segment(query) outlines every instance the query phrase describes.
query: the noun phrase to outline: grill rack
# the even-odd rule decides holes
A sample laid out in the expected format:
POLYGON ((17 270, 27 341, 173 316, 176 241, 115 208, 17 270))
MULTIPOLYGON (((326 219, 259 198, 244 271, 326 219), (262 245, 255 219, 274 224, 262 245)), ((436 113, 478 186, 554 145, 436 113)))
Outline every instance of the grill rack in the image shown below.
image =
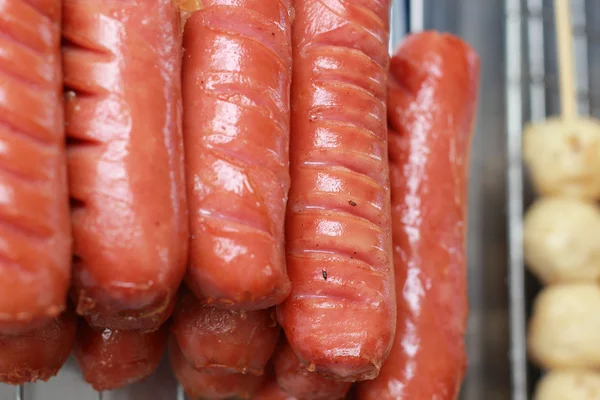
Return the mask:
MULTIPOLYGON (((541 122, 548 116, 560 114, 560 105, 554 25, 553 0, 505 0, 506 33, 506 106, 507 150, 507 214, 509 269, 509 302, 511 349, 510 356, 512 389, 512 400, 526 400, 531 397, 537 381, 543 372, 528 362, 526 346, 527 322, 533 301, 540 288, 538 281, 526 270, 523 251, 523 219, 525 212, 536 196, 533 191, 522 161, 522 133, 525 122, 541 122)), ((576 61, 576 84, 578 112, 582 115, 594 115, 600 105, 600 71, 593 68, 600 60, 593 57, 600 54, 600 33, 592 22, 600 17, 600 4, 591 0, 571 0, 571 7, 573 30, 573 48, 576 61)))

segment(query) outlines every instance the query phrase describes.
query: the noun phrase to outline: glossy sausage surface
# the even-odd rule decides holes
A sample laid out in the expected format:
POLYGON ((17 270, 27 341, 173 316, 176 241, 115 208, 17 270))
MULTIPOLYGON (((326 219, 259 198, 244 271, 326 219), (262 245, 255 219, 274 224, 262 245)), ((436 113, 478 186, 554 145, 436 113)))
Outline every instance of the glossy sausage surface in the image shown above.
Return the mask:
POLYGON ((0 382, 16 385, 39 380, 46 381, 56 375, 68 358, 75 340, 76 330, 76 318, 74 313, 68 309, 57 318, 51 320, 34 330, 18 335, 0 335, 0 382))
POLYGON ((173 315, 172 333, 187 361, 196 369, 209 369, 261 375, 275 348, 279 336, 280 328, 276 321, 274 309, 251 311, 243 311, 220 309, 204 304, 194 296, 191 292, 182 290, 181 295, 173 315))
POLYGON ((300 361, 287 342, 283 339, 279 344, 273 358, 273 363, 277 385, 282 388, 284 393, 287 393, 301 400, 339 400, 344 398, 350 387, 351 383, 332 380, 322 376, 318 373, 309 371, 306 368, 300 361))
POLYGON ((79 319, 78 330, 74 353, 84 378, 95 390, 99 391, 116 389, 141 380, 149 376, 157 369, 166 345, 168 334, 168 330, 165 326, 156 331, 148 332, 123 331, 92 327, 83 319, 79 319))
POLYGON ((396 313, 391 243, 389 176, 387 160, 386 97, 386 74, 389 61, 387 46, 389 33, 388 24, 389 0, 296 0, 293 36, 294 72, 293 76, 290 169, 292 181, 287 211, 286 230, 287 267, 292 285, 292 293, 278 309, 278 318, 294 351, 308 368, 338 379, 351 381, 375 378, 389 351, 394 334, 396 313))
POLYGON ((184 273, 187 254, 188 226, 183 161, 181 84, 179 74, 181 59, 181 42, 178 10, 171 0, 64 0, 63 49, 69 174, 74 245, 74 287, 72 293, 79 313, 94 325, 114 329, 156 330, 166 319, 172 308, 173 299, 184 273))
POLYGON ((289 184, 289 95, 291 76, 291 0, 208 0, 202 2, 204 7, 187 19, 184 36, 183 86, 187 189, 190 212, 191 243, 187 282, 199 298, 221 307, 246 310, 263 309, 280 303, 289 294, 290 284, 286 271, 284 253, 284 217, 289 184))
POLYGON ((177 379, 184 389, 187 396, 190 400, 205 399, 215 400, 236 398, 237 399, 249 399, 253 398, 253 394, 259 389, 264 379, 264 375, 258 376, 251 374, 232 373, 221 369, 198 370, 189 364, 174 340, 170 340, 169 354, 173 371, 177 379))
POLYGON ((392 217, 398 312, 398 327, 392 351, 378 378, 358 385, 359 399, 377 400, 420 399, 456 399, 466 368, 464 340, 468 312, 465 243, 469 148, 475 112, 479 71, 479 60, 474 50, 461 40, 451 35, 432 32, 425 32, 410 36, 402 43, 391 62, 388 98, 389 152, 392 198, 392 217))
POLYGON ((71 274, 71 245, 66 166, 64 119, 60 49, 61 7, 60 2, 47 0, 0 0, 0 314, 0 333, 17 333, 36 328, 57 316, 65 309, 68 287, 71 274))

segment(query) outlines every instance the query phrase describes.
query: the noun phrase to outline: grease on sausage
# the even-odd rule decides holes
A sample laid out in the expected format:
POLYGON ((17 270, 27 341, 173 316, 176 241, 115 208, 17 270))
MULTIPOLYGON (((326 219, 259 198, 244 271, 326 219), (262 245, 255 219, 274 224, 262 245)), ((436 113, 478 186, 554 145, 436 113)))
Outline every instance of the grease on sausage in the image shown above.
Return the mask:
POLYGON ((70 252, 71 245, 67 179, 65 160, 65 139, 60 48, 61 2, 44 0, 5 0, 0 3, 0 118, 0 249, 0 333, 19 333, 39 327, 56 317, 65 309, 68 287, 71 275, 70 252))
POLYGON ((73 282, 72 294, 79 314, 86 317, 91 324, 112 329, 156 330, 171 313, 174 296, 183 276, 187 257, 188 227, 183 158, 181 84, 179 74, 181 59, 181 42, 178 10, 171 0, 64 0, 63 48, 68 146, 68 163, 74 243, 73 282))
POLYGON ((387 50, 389 1, 296 0, 293 33, 293 67, 290 170, 292 179, 286 219, 286 245, 288 273, 292 282, 292 293, 278 308, 278 317, 291 347, 307 368, 338 379, 350 381, 375 378, 392 345, 396 317, 391 242, 389 176, 387 160, 386 97, 386 76, 389 59, 387 50))
POLYGON ((153 332, 142 332, 113 330, 106 328, 96 328, 89 325, 84 319, 79 319, 78 329, 74 354, 82 372, 84 378, 96 391, 113 390, 144 379, 149 376, 157 369, 166 345, 169 330, 164 326, 153 332))
POLYGON ((434 32, 425 32, 408 36, 391 59, 388 99, 389 142, 393 236, 398 312, 398 327, 390 356, 376 379, 358 384, 358 398, 368 400, 417 399, 456 399, 466 367, 464 340, 468 312, 465 249, 468 161, 471 133, 474 119, 479 71, 479 60, 474 50, 461 40, 451 35, 434 32))
POLYGON ((172 333, 187 362, 197 369, 208 369, 262 375, 265 367, 275 348, 280 330, 275 318, 274 310, 243 311, 220 309, 204 304, 188 291, 183 290, 173 316, 172 333))
POLYGON ((183 63, 184 133, 191 236, 189 268, 186 281, 198 297, 219 307, 250 310, 264 309, 279 303, 289 294, 290 283, 286 273, 284 253, 284 217, 289 184, 288 152, 289 142, 289 95, 291 76, 291 15, 290 0, 203 0, 203 8, 187 19, 184 35, 185 56, 183 63))

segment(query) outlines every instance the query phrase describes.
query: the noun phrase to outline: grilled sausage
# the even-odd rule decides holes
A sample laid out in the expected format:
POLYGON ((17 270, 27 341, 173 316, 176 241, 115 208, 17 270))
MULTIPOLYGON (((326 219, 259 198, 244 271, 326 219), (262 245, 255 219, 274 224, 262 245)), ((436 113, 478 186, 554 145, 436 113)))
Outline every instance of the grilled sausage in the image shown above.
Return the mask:
POLYGON ((396 314, 392 258, 386 118, 386 75, 389 59, 387 51, 389 0, 296 0, 293 34, 294 73, 292 86, 291 147, 290 160, 291 186, 286 221, 287 265, 292 287, 292 293, 278 309, 278 319, 293 350, 307 368, 338 379, 350 381, 375 378, 390 349, 395 329, 396 314))
POLYGON ((287 393, 277 384, 275 380, 269 379, 263 383, 261 388, 253 395, 253 400, 299 400, 299 399, 287 393))
POLYGON ((220 307, 249 310, 264 309, 279 303, 289 294, 290 283, 286 273, 284 254, 284 216, 289 183, 288 153, 289 139, 289 92, 291 76, 291 55, 290 0, 203 0, 204 8, 196 12, 187 20, 184 35, 185 56, 183 64, 184 134, 191 237, 187 283, 199 297, 220 307))
POLYGON ((453 399, 457 396, 466 366, 464 339, 468 311, 465 250, 468 156, 476 103, 479 63, 477 55, 466 43, 451 35, 432 32, 414 34, 404 41, 391 61, 388 97, 389 153, 392 196, 392 217, 398 312, 398 327, 392 351, 378 378, 358 385, 358 399, 453 399))
POLYGON ((282 388, 284 393, 287 393, 301 400, 338 400, 344 398, 350 387, 351 383, 332 380, 322 376, 315 372, 308 371, 302 364, 289 345, 285 340, 281 341, 273 358, 273 363, 277 384, 282 388))
POLYGON ((65 308, 71 272, 71 244, 66 167, 65 134, 63 119, 62 84, 60 45, 61 4, 57 1, 37 0, 5 0, 0 2, 0 95, 0 220, 0 333, 19 333, 39 327, 60 314, 65 308))
POLYGON ((168 334, 168 329, 164 326, 157 331, 147 332, 123 331, 92 327, 83 319, 79 319, 78 329, 74 353, 85 380, 97 391, 112 390, 142 380, 150 375, 157 369, 166 346, 168 334))
POLYGON ((232 373, 222 369, 197 370, 186 359, 175 341, 171 339, 169 347, 169 354, 173 371, 178 381, 182 385, 187 396, 190 400, 203 399, 209 399, 214 400, 234 398, 245 399, 253 398, 252 396, 260 387, 265 376, 258 376, 251 374, 232 373))
POLYGON ((76 321, 75 314, 67 309, 63 314, 47 322, 37 329, 18 335, 0 335, 0 382, 16 385, 40 380, 45 381, 56 375, 68 358, 75 340, 76 328, 76 321))
POLYGON ((171 313, 174 296, 185 271, 188 235, 181 125, 181 84, 179 74, 181 59, 181 42, 178 11, 172 0, 64 0, 64 78, 66 89, 66 120, 68 141, 68 163, 74 243, 73 296, 79 314, 85 316, 92 325, 114 329, 151 331, 157 329, 171 313))
POLYGON ((275 348, 280 330, 275 318, 274 310, 241 311, 220 309, 201 303, 190 291, 183 291, 173 316, 172 333, 187 361, 196 369, 218 369, 230 372, 248 373, 256 375, 261 375, 275 348))

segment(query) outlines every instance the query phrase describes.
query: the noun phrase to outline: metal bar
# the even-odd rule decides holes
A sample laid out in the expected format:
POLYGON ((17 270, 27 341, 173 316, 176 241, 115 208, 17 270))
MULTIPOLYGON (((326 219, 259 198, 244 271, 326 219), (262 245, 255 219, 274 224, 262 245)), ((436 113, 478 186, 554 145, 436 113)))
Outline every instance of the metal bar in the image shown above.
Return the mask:
POLYGON ((23 384, 15 387, 15 391, 14 396, 15 400, 25 400, 25 392, 23 384))
POLYGON ((573 26, 578 26, 581 30, 581 34, 575 35, 574 40, 575 68, 576 81, 575 85, 578 96, 577 100, 578 112, 582 115, 588 115, 590 112, 590 98, 587 48, 588 44, 585 0, 574 0, 571 5, 572 9, 573 26))
POLYGON ((509 299, 511 347, 510 352, 512 387, 512 400, 527 400, 527 375, 525 295, 524 268, 522 243, 523 229, 523 174, 521 145, 523 116, 522 107, 522 87, 523 81, 522 72, 522 9, 520 0, 505 0, 506 34, 505 43, 506 67, 506 101, 508 161, 508 173, 507 182, 509 266, 509 299))
POLYGON ((544 58, 544 21, 542 17, 543 0, 527 0, 528 24, 527 28, 528 34, 528 52, 529 74, 530 105, 532 121, 540 121, 544 119, 546 115, 546 98, 544 58))
POLYGON ((97 392, 97 400, 103 400, 104 396, 103 397, 103 392, 97 392))
POLYGON ((183 388, 180 384, 177 384, 176 395, 176 400, 186 400, 185 398, 185 394, 183 388))
POLYGON ((410 0, 410 15, 409 32, 419 32, 424 30, 425 11, 424 8, 424 0, 410 0))

